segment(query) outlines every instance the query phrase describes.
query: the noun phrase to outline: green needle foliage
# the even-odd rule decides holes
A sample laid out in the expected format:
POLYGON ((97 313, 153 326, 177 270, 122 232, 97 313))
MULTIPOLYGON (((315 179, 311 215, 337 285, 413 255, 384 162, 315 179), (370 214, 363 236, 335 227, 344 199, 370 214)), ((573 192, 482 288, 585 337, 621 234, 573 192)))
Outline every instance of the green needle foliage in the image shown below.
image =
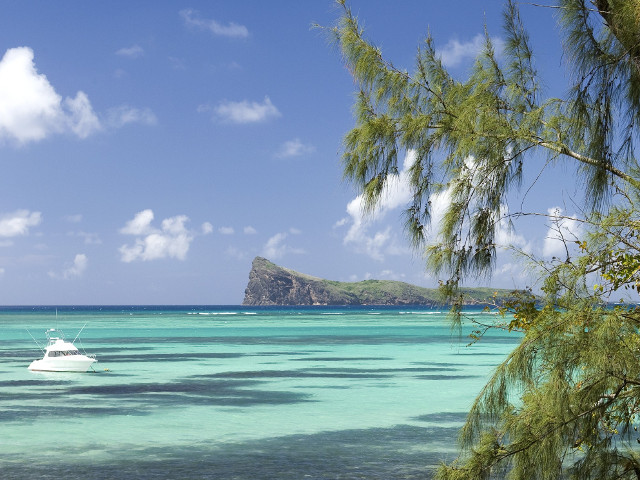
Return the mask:
MULTIPOLYGON (((410 152, 416 157, 408 172, 413 196, 406 210, 406 230, 417 247, 425 250, 428 269, 446 278, 442 286, 453 301, 463 280, 492 274, 498 247, 516 247, 497 244, 498 227, 518 215, 546 215, 542 212, 509 212, 508 198, 519 189, 525 168, 538 162, 542 153, 549 163, 564 163, 575 167, 576 177, 585 187, 584 212, 580 221, 586 234, 580 239, 565 239, 566 258, 546 261, 526 255, 538 272, 543 296, 538 298, 526 291, 498 308, 503 320, 485 328, 502 328, 520 333, 522 341, 498 368, 478 396, 461 433, 460 457, 439 469, 437 479, 640 479, 640 329, 640 309, 628 303, 611 308, 607 302, 624 289, 640 293, 640 172, 635 154, 640 116, 640 0, 559 0, 555 8, 564 38, 564 58, 573 78, 566 98, 545 98, 528 36, 515 1, 506 0, 504 11, 505 50, 498 56, 489 34, 466 80, 456 80, 443 65, 429 36, 418 50, 414 72, 396 69, 366 37, 345 2, 339 24, 330 30, 359 89, 355 104, 355 127, 344 137, 344 176, 359 188, 369 209, 375 209, 389 181, 399 172, 398 160, 410 152), (433 195, 446 193, 449 203, 436 238, 428 238, 433 195)), ((561 233, 562 216, 549 217, 561 233)), ((481 341, 482 329, 473 336, 481 341)), ((462 312, 454 306, 457 320, 462 312)))

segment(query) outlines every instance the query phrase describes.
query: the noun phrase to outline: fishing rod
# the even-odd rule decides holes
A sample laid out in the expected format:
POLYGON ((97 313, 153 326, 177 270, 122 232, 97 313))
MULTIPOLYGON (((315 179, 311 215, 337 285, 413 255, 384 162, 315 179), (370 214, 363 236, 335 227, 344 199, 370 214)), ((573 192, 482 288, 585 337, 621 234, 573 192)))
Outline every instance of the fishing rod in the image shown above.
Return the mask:
POLYGON ((45 351, 43 347, 40 344, 33 336, 28 329, 26 329, 29 334, 34 341, 43 353, 45 353, 45 351))
POLYGON ((84 329, 86 326, 88 322, 85 322, 85 323, 72 342, 73 343, 75 343, 76 339, 78 338, 80 334, 84 329))

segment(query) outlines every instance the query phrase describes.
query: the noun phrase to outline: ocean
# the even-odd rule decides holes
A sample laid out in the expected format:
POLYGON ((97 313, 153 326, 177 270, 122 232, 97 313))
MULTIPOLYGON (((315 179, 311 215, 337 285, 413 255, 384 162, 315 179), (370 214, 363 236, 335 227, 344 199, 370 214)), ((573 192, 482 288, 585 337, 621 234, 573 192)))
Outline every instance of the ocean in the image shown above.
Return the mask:
MULTIPOLYGON (((0 307, 0 475, 1 479, 279 479, 429 479, 440 462, 455 459, 457 433, 473 400, 496 365, 513 349, 518 339, 509 334, 491 334, 469 347, 468 326, 460 334, 452 331, 445 312, 418 307, 333 307, 145 306, 61 307, 0 307), (43 346, 47 329, 58 327, 70 341, 83 329, 75 345, 81 350, 98 356, 93 373, 32 373, 26 367, 43 354, 31 335, 43 346)), ((487 314, 477 310, 469 313, 482 322, 487 314)))

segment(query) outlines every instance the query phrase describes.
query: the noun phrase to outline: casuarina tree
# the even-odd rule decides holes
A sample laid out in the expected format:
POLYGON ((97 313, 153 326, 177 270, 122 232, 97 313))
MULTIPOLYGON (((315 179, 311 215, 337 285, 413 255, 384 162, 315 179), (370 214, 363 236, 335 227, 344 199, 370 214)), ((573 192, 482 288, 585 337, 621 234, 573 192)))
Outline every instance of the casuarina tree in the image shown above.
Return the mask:
POLYGON ((512 300, 495 308, 503 315, 491 328, 506 328, 522 338, 516 348, 497 368, 476 399, 461 432, 459 459, 438 469, 438 479, 557 479, 640 479, 640 439, 637 430, 640 419, 640 310, 629 301, 611 305, 625 292, 640 293, 640 170, 635 154, 640 122, 640 0, 561 0, 548 7, 563 33, 563 60, 572 80, 567 95, 559 99, 545 95, 526 27, 515 1, 507 0, 504 6, 504 45, 498 53, 489 32, 467 78, 455 79, 439 58, 431 36, 420 46, 412 73, 395 67, 366 37, 345 1, 339 23, 329 30, 358 86, 354 128, 344 137, 344 175, 361 191, 367 208, 374 210, 385 192, 385 186, 400 172, 400 160, 410 153, 412 160, 406 173, 413 197, 405 210, 406 230, 415 246, 425 252, 426 267, 442 279, 443 289, 454 306, 453 318, 460 322, 464 314, 459 301, 459 286, 466 280, 490 275, 499 253, 505 248, 519 254, 535 270, 538 290, 516 292, 512 300), (581 215, 565 218, 559 213, 516 211, 508 203, 521 192, 523 175, 543 155, 551 164, 565 164, 577 174, 567 180, 585 185, 581 215), (539 259, 509 243, 501 244, 499 232, 524 215, 545 215, 561 234, 564 221, 580 222, 582 237, 563 236, 566 256, 539 259), (435 197, 446 199, 447 208, 438 225, 431 225, 435 197))

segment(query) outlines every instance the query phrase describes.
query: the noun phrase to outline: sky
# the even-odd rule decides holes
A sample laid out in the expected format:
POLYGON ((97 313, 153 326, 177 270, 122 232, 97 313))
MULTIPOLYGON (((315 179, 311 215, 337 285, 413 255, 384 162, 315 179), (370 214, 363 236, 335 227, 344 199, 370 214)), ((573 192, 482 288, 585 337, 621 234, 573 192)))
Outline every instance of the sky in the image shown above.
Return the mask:
MULTIPOLYGON (((339 281, 358 281, 372 278, 399 280, 427 287, 436 287, 438 279, 426 273, 421 253, 412 249, 403 230, 402 209, 409 199, 401 171, 379 212, 371 217, 362 214, 357 190, 341 176, 342 137, 354 126, 352 107, 356 86, 325 31, 312 25, 333 26, 341 11, 331 0, 297 1, 125 1, 63 2, 6 0, 0 7, 0 304, 241 304, 255 255, 303 273, 339 281)), ((456 0, 449 2, 355 0, 348 3, 365 27, 365 34, 396 67, 412 70, 417 46, 430 31, 445 65, 462 80, 477 53, 485 26, 500 49, 502 40, 501 1, 456 0)), ((562 95, 566 82, 553 10, 523 4, 522 10, 547 94, 562 95)), ((573 168, 542 169, 543 158, 525 181, 519 205, 529 210, 574 214, 579 187, 571 183, 573 168)), ((546 258, 561 252, 561 245, 544 220, 527 220, 513 232, 502 231, 505 240, 546 258)), ((522 288, 528 285, 527 270, 502 253, 493 277, 475 282, 503 288, 522 288)), ((579 234, 577 225, 566 223, 567 234, 579 234)))

